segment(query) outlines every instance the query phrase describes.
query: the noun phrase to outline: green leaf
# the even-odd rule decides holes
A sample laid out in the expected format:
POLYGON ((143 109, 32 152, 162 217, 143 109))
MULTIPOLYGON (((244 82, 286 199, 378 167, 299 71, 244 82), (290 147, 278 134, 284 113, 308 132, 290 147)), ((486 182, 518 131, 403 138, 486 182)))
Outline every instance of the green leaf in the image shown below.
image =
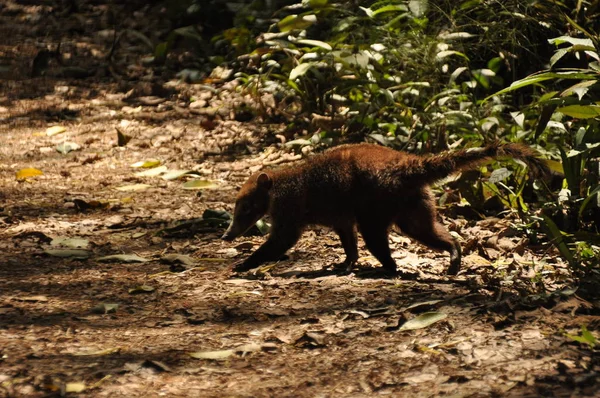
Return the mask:
POLYGON ((569 53, 569 49, 560 49, 556 51, 550 59, 550 67, 553 67, 557 61, 558 62, 565 54, 569 53))
MULTIPOLYGON (((317 9, 326 7, 328 4, 328 0, 308 0, 308 6, 313 9, 317 9)), ((306 0, 303 0, 303 3, 306 3, 306 0)))
POLYGON ((580 119, 587 119, 596 117, 600 116, 600 106, 596 105, 570 105, 563 107, 557 108, 556 111, 564 114, 568 116, 580 119))
POLYGON ((545 223, 545 226, 552 240, 552 243, 556 246, 563 257, 572 265, 574 264, 574 259, 573 254, 565 242, 562 231, 559 229, 552 219, 551 219, 546 215, 542 214, 542 217, 545 223))
POLYGON ((576 94, 581 102, 582 97, 586 94, 591 86, 598 82, 594 80, 588 80, 586 81, 580 82, 574 85, 563 91, 560 95, 562 97, 571 95, 572 94, 576 94))
POLYGON ((295 41, 296 44, 301 44, 309 46, 318 47, 322 48, 326 50, 331 51, 332 49, 331 45, 325 42, 317 40, 303 39, 295 41))
POLYGON ((425 328, 437 322, 446 318, 448 314, 437 312, 427 312, 420 315, 405 322, 399 329, 399 331, 412 330, 420 329, 425 328))
POLYGON ((558 72, 544 72, 529 76, 523 79, 513 82, 510 86, 495 93, 485 98, 483 101, 484 102, 495 96, 507 93, 531 85, 538 84, 544 81, 554 79, 568 79, 591 80, 597 80, 597 73, 590 73, 580 70, 572 70, 574 71, 558 72))
POLYGON ((491 174, 489 178, 489 182, 494 183, 494 184, 505 180, 511 175, 512 175, 512 171, 511 171, 506 168, 500 168, 495 170, 491 173, 491 174))
POLYGON ((317 22, 317 18, 316 15, 312 14, 300 16, 293 14, 287 16, 283 19, 277 24, 281 32, 287 32, 295 29, 302 30, 307 28, 317 22))
POLYGON ((463 53, 458 51, 450 50, 444 50, 446 51, 441 51, 436 54, 436 57, 440 59, 446 58, 447 57, 451 55, 456 55, 461 57, 468 61, 469 61, 469 58, 463 53))
POLYGON ((374 17, 378 15, 383 13, 399 11, 404 11, 402 12, 408 11, 408 7, 404 5, 400 4, 391 4, 382 7, 372 12, 372 13, 373 14, 368 16, 374 17))
POLYGON ((597 345, 597 341, 595 337, 592 333, 587 330, 586 326, 582 325, 581 328, 581 336, 573 335, 566 334, 566 337, 570 338, 572 340, 580 343, 589 345, 592 349, 593 348, 597 345))
POLYGON ((302 63, 298 65, 293 69, 291 71, 289 77, 289 79, 293 81, 307 73, 307 71, 315 65, 314 63, 310 62, 306 63, 302 63))
POLYGON ((569 44, 575 45, 591 47, 591 49, 594 49, 593 41, 587 38, 576 38, 568 36, 561 36, 556 38, 548 39, 548 43, 558 45, 565 43, 571 43, 569 44))
POLYGON ((590 193, 581 204, 578 213, 580 221, 581 219, 584 211, 586 207, 591 201, 593 199, 597 196, 600 191, 600 185, 593 189, 590 193))

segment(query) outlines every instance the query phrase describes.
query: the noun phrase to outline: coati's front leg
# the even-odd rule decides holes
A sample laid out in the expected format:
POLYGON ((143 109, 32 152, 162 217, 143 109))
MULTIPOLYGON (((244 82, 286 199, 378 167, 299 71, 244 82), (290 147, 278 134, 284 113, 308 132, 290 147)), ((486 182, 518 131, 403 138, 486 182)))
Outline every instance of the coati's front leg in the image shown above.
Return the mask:
POLYGON ((279 260, 298 240, 302 232, 302 227, 293 225, 281 226, 277 224, 273 224, 270 234, 266 242, 264 243, 253 253, 245 260, 234 265, 234 270, 238 272, 246 271, 257 267, 265 262, 279 260))
POLYGON ((350 273, 353 267, 358 260, 357 234, 354 226, 354 222, 350 222, 348 223, 339 225, 333 228, 338 235, 341 241, 346 257, 344 261, 339 265, 345 273, 350 273))

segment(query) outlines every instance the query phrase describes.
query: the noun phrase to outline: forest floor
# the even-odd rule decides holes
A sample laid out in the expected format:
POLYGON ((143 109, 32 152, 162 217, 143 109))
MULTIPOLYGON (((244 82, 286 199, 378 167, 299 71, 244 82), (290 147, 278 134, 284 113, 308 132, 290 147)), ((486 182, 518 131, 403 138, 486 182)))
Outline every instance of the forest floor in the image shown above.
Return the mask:
POLYGON ((83 24, 81 36, 63 42, 60 52, 71 55, 67 66, 52 59, 40 67, 41 76, 30 78, 42 26, 54 29, 44 40, 94 16, 98 22, 108 9, 90 5, 74 17, 35 16, 48 10, 11 3, 0 9, 2 35, 7 39, 0 47, 0 305, 0 396, 37 397, 68 395, 120 397, 184 396, 213 397, 363 397, 379 395, 421 397, 555 397, 599 396, 600 361, 593 349, 566 336, 579 335, 584 324, 591 332, 600 329, 599 303, 578 297, 567 266, 547 242, 533 246, 516 227, 517 216, 473 220, 442 209, 445 223, 461 237, 465 255, 462 272, 456 277, 445 277, 448 255, 433 252, 392 231, 390 242, 398 267, 413 279, 378 279, 368 270, 379 266, 361 244, 360 268, 349 276, 321 270, 343 259, 343 251, 334 233, 319 227, 306 232, 285 261, 245 274, 231 274, 229 264, 255 250, 265 237, 243 237, 232 243, 220 240, 226 223, 208 210, 231 212, 237 188, 256 169, 291 165, 300 157, 284 146, 283 126, 265 123, 238 111, 254 101, 229 82, 190 84, 153 75, 141 66, 138 79, 122 79, 94 56, 110 49, 111 35, 102 27, 83 24), (153 168, 131 167, 140 161, 153 168))

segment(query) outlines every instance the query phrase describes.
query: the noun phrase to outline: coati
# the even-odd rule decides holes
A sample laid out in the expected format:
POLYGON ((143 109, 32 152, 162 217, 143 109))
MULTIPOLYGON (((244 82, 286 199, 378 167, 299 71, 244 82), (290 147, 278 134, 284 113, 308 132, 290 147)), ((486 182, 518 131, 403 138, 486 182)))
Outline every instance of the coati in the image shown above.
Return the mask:
POLYGON ((453 276, 459 272, 461 261, 460 245, 436 219, 436 209, 429 185, 460 170, 473 167, 491 158, 510 157, 524 161, 535 175, 549 175, 549 168, 543 160, 537 157, 535 151, 522 144, 494 142, 484 147, 461 150, 426 156, 419 156, 372 144, 349 144, 336 147, 293 167, 257 172, 244 183, 236 198, 233 221, 222 237, 229 242, 244 233, 267 213, 271 217, 272 227, 268 240, 246 259, 235 265, 235 271, 245 271, 256 267, 265 262, 279 260, 297 241, 306 226, 316 224, 330 227, 338 234, 346 255, 343 265, 348 273, 358 259, 356 226, 361 233, 368 250, 381 262, 385 274, 396 275, 396 264, 391 255, 388 243, 388 230, 395 224, 402 233, 433 249, 448 251, 450 255, 450 265, 446 273, 453 276))

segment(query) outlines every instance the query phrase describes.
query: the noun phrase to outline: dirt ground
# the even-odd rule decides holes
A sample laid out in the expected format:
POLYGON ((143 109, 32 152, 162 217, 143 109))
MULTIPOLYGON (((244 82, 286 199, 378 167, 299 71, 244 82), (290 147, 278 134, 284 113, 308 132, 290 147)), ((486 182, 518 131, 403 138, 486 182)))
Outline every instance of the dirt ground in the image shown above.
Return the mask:
POLYGON ((285 260, 253 273, 234 275, 228 265, 255 250, 265 237, 245 237, 231 243, 219 240, 226 224, 217 211, 232 210, 236 190, 249 174, 264 167, 286 166, 300 157, 282 145, 281 127, 238 115, 241 104, 253 102, 233 81, 189 84, 135 63, 141 56, 131 43, 113 65, 103 62, 113 39, 102 22, 109 9, 103 2, 85 2, 75 14, 60 14, 50 0, 41 6, 22 1, 0 5, 0 31, 6 39, 0 51, 0 397, 39 397, 69 395, 119 397, 364 397, 384 395, 398 397, 563 397, 600 396, 598 350, 567 337, 580 335, 583 324, 598 337, 600 303, 579 298, 567 267, 547 241, 532 245, 516 227, 516 216, 474 220, 443 210, 444 221, 460 237, 465 254, 462 272, 456 277, 445 277, 448 255, 430 251, 393 232, 389 240, 399 268, 411 278, 381 279, 369 271, 379 265, 361 245, 360 269, 345 277, 323 269, 343 259, 343 250, 335 235, 319 227, 306 232, 285 260), (60 41, 62 61, 51 58, 31 76, 40 47, 53 49, 60 41), (153 167, 132 167, 137 161, 153 167))

